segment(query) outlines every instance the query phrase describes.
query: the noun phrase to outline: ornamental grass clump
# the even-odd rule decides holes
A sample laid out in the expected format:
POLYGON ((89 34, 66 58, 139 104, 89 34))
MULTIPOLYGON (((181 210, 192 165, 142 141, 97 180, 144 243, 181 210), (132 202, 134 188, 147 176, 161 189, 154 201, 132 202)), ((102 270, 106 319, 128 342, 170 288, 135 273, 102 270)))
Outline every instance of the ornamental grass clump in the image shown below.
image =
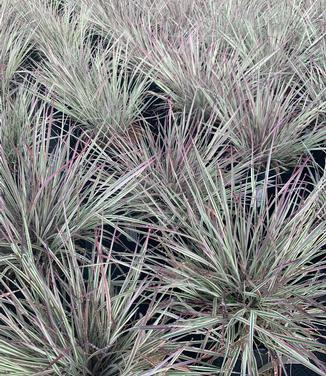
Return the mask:
POLYGON ((97 139, 81 135, 77 141, 71 131, 64 132, 64 116, 59 123, 52 112, 48 113, 45 103, 37 111, 35 108, 35 96, 27 94, 17 98, 15 105, 2 113, 3 117, 0 153, 0 172, 1 228, 13 227, 13 231, 1 234, 3 238, 15 237, 27 231, 34 245, 55 244, 68 231, 74 239, 86 239, 102 221, 111 226, 112 222, 122 222, 124 214, 123 205, 127 196, 132 197, 134 188, 150 161, 146 161, 130 170, 116 171, 110 167, 109 160, 101 160, 102 149, 97 143, 97 139), (57 135, 52 131, 56 127, 57 135))
POLYGON ((31 19, 36 30, 34 40, 35 45, 43 57, 35 72, 37 78, 46 88, 49 94, 43 99, 51 101, 55 108, 79 122, 82 126, 91 131, 93 136, 100 128, 105 136, 119 132, 125 132, 137 122, 146 106, 148 81, 145 74, 141 74, 140 66, 133 66, 129 63, 130 53, 119 45, 118 40, 111 39, 103 40, 90 25, 87 8, 68 3, 63 8, 59 14, 55 7, 45 4, 36 6, 33 2, 27 15, 31 19), (52 21, 48 22, 49 17, 52 21))
POLYGON ((115 251, 114 237, 108 249, 101 244, 105 234, 100 230, 95 233, 91 252, 78 252, 75 248, 71 237, 63 239, 61 244, 55 249, 44 246, 43 251, 47 256, 42 263, 35 264, 29 239, 25 245, 17 243, 12 244, 12 250, 20 261, 19 267, 8 261, 0 279, 0 372, 16 375, 113 375, 136 375, 140 376, 161 375, 168 370, 178 369, 178 357, 183 351, 167 341, 173 334, 154 329, 145 329, 148 323, 158 327, 165 327, 165 314, 159 310, 160 300, 146 292, 151 279, 140 279, 144 257, 135 257, 127 270, 120 271, 111 254, 115 251))
POLYGON ((230 139, 244 159, 251 159, 252 154, 260 156, 256 160, 258 167, 265 165, 269 150, 273 149, 273 164, 286 167, 297 164, 300 155, 308 150, 319 148, 325 137, 323 87, 323 56, 324 30, 323 21, 325 14, 319 2, 290 2, 283 5, 274 0, 267 9, 259 2, 242 2, 237 5, 239 9, 230 1, 223 4, 212 2, 200 3, 190 2, 181 13, 177 2, 169 1, 165 4, 152 6, 149 12, 136 3, 125 2, 118 5, 113 1, 90 6, 90 21, 102 35, 123 35, 120 39, 126 50, 132 50, 131 59, 136 65, 140 63, 161 91, 160 95, 172 103, 174 109, 182 112, 184 107, 192 114, 204 111, 207 117, 216 112, 216 123, 222 127, 230 127, 230 139), (314 68, 315 75, 307 73, 314 68))
POLYGON ((324 209, 325 175, 306 200, 302 198, 302 182, 298 181, 299 171, 284 185, 271 185, 268 170, 264 180, 259 182, 253 171, 243 183, 242 190, 226 189, 224 183, 216 184, 218 180, 202 165, 201 173, 204 184, 200 191, 190 168, 188 184, 193 196, 181 199, 162 186, 162 196, 157 201, 156 213, 161 213, 162 202, 174 207, 173 223, 167 224, 165 231, 159 226, 158 246, 154 248, 149 259, 150 271, 164 282, 165 288, 171 295, 170 308, 177 318, 177 327, 183 327, 188 336, 201 334, 202 340, 191 350, 198 354, 198 362, 204 354, 208 363, 217 364, 218 357, 223 356, 222 366, 215 374, 232 375, 237 361, 241 361, 241 375, 259 375, 255 351, 267 351, 275 374, 282 371, 286 363, 300 363, 322 376, 326 371, 325 367, 315 354, 325 354, 326 349, 321 331, 325 324, 325 308, 323 304, 325 287, 325 221, 316 221, 322 214, 324 209), (172 228, 174 223, 178 223, 178 228, 172 228))
POLYGON ((14 89, 13 79, 17 79, 22 68, 23 64, 26 60, 33 47, 33 43, 32 39, 33 29, 29 22, 23 23, 21 17, 19 17, 17 9, 14 8, 11 1, 3 0, 0 5, 0 110, 1 110, 6 96, 14 89))
POLYGON ((224 0, 165 0, 153 3, 149 0, 0 0, 0 374, 19 376, 55 375, 80 376, 272 376, 326 375, 326 311, 325 304, 326 236, 326 90, 326 14, 324 0, 224 0))

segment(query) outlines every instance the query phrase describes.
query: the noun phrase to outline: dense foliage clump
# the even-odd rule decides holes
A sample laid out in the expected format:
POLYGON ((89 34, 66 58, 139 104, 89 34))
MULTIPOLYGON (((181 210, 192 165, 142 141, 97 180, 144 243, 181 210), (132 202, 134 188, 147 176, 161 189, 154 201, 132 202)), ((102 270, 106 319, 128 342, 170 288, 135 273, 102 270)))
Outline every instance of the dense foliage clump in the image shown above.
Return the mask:
POLYGON ((85 376, 169 376, 186 375, 255 376, 308 375, 326 375, 326 308, 325 304, 326 278, 326 8, 323 0, 166 0, 159 2, 131 0, 0 0, 0 373, 16 376, 50 375, 85 376))

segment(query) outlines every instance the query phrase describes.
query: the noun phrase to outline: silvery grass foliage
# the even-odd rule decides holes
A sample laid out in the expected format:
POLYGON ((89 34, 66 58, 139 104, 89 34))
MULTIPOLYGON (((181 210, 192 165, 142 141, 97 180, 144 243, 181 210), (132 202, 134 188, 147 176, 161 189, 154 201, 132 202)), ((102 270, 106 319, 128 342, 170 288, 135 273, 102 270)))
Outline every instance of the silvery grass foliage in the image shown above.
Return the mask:
POLYGON ((64 132, 62 124, 56 124, 53 112, 47 113, 47 106, 43 105, 35 111, 35 97, 29 93, 23 93, 14 106, 3 112, 3 130, 0 149, 0 176, 1 230, 3 238, 17 238, 24 232, 28 232, 36 246, 46 242, 46 245, 54 244, 68 232, 75 239, 86 239, 103 220, 108 225, 122 220, 124 215, 122 202, 131 195, 134 188, 150 161, 141 164, 129 171, 117 175, 110 167, 109 159, 102 161, 101 156, 102 148, 97 144, 97 140, 81 135, 75 145, 71 146, 73 136, 70 131, 64 132), (55 136, 52 131, 56 125, 62 133, 55 136))
POLYGON ((4 98, 13 88, 13 80, 22 68, 22 64, 31 50, 33 45, 31 38, 33 31, 32 26, 28 23, 22 23, 17 11, 13 6, 14 2, 3 0, 0 4, 0 83, 0 110, 2 107, 4 98))
MULTIPOLYGON (((161 191, 161 185, 168 187, 177 195, 187 190, 187 164, 191 165, 194 171, 200 171, 197 155, 199 152, 202 157, 203 161, 209 170, 214 171, 219 160, 221 170, 231 180, 230 168, 232 164, 237 165, 236 173, 238 177, 245 172, 245 163, 239 164, 236 155, 232 158, 222 158, 232 153, 232 149, 224 130, 215 126, 215 115, 206 120, 204 112, 195 115, 192 111, 175 112, 170 106, 165 117, 159 120, 157 126, 159 134, 154 134, 150 125, 144 118, 143 131, 139 134, 126 138, 116 138, 111 148, 102 154, 103 160, 114 156, 118 161, 114 166, 121 172, 125 169, 134 168, 145 160, 151 161, 145 171, 146 176, 142 184, 134 188, 141 193, 136 196, 140 203, 133 203, 135 210, 139 209, 145 213, 149 212, 147 207, 149 203, 148 197, 144 198, 143 191, 145 186, 153 195, 152 200, 157 192, 159 198, 161 191)), ((198 179, 197 184, 201 185, 199 173, 197 175, 198 179)))
POLYGON ((95 234, 91 254, 86 257, 76 251, 71 237, 63 239, 59 249, 45 248, 46 258, 42 264, 36 264, 31 246, 31 240, 27 239, 26 244, 12 243, 11 248, 22 263, 18 266, 10 262, 5 262, 6 269, 2 272, 0 282, 0 372, 15 375, 106 375, 145 376, 174 374, 173 369, 178 370, 183 364, 177 359, 182 351, 167 339, 173 335, 161 330, 145 328, 149 322, 156 327, 165 327, 166 317, 159 309, 161 299, 146 293, 150 280, 140 279, 144 257, 136 257, 130 264, 128 270, 122 273, 117 272, 112 254, 114 250, 114 238, 107 249, 102 244, 104 233, 99 229, 95 234), (150 301, 145 312, 140 310, 146 301, 150 301), (8 277, 8 269, 14 273, 14 277, 8 277))
POLYGON ((162 2, 119 0, 36 0, 0 1, 0 371, 15 375, 122 375, 126 376, 223 375, 288 375, 285 364, 298 363, 324 376, 326 366, 316 357, 325 353, 323 330, 325 325, 325 168, 313 161, 315 151, 325 151, 325 8, 322 0, 255 1, 167 0, 162 2), (257 353, 267 352, 269 359, 263 366, 257 360, 257 353), (291 168, 287 175, 277 172, 291 168))
POLYGON ((193 171, 189 167, 188 184, 192 196, 182 199, 166 187, 161 187, 162 193, 160 199, 156 199, 156 213, 166 225, 164 230, 161 225, 157 227, 158 246, 154 248, 148 264, 153 274, 159 277, 171 294, 169 305, 176 318, 178 328, 182 327, 187 335, 201 335, 202 340, 192 343, 191 351, 198 354, 198 362, 205 355, 209 364, 221 356, 224 360, 220 370, 216 369, 216 374, 232 375, 237 361, 241 360, 241 375, 259 375, 254 350, 267 351, 271 360, 270 365, 276 375, 281 374, 286 363, 301 363, 321 376, 326 373, 325 365, 315 357, 317 353, 326 354, 326 347, 320 340, 323 336, 320 331, 325 325, 325 245, 326 241, 324 214, 325 200, 325 174, 308 198, 303 198, 304 183, 299 180, 301 167, 285 185, 270 185, 271 176, 267 170, 265 179, 259 182, 253 170, 240 191, 226 188, 227 184, 219 181, 202 165, 202 174, 204 186, 200 192, 193 171), (173 222, 169 223, 170 216, 165 218, 164 205, 175 208, 173 222))
POLYGON ((275 0, 267 5, 258 1, 224 2, 181 2, 171 1, 152 5, 149 10, 136 2, 126 1, 118 4, 112 0, 90 5, 92 21, 103 35, 122 34, 126 44, 134 46, 133 60, 143 62, 150 71, 154 81, 166 97, 171 99, 176 109, 190 108, 193 101, 197 110, 204 109, 209 114, 215 111, 219 114, 218 121, 223 126, 228 125, 230 129, 230 139, 237 147, 244 158, 258 153, 257 165, 265 163, 270 148, 274 149, 273 158, 275 164, 290 165, 296 163, 299 155, 308 148, 319 147, 325 136, 324 122, 319 119, 325 108, 323 81, 324 74, 322 45, 324 38, 325 11, 320 1, 289 1, 284 4, 275 0), (312 68, 315 72, 311 80, 309 72, 312 68), (185 8, 180 12, 181 3, 185 8), (284 157, 284 149, 288 151, 284 157), (311 89, 312 95, 307 94, 311 89))
POLYGON ((129 51, 121 47, 117 40, 110 39, 103 41, 89 23, 89 10, 69 2, 63 5, 60 12, 52 4, 33 2, 27 6, 25 17, 30 18, 35 28, 34 42, 44 58, 35 74, 37 78, 47 89, 51 93, 43 99, 50 99, 57 109, 70 116, 86 127, 97 130, 102 128, 104 135, 126 131, 138 120, 142 111, 146 106, 146 92, 148 81, 145 74, 141 73, 140 66, 130 66, 129 61, 129 51), (50 24, 47 19, 51 19, 50 24))

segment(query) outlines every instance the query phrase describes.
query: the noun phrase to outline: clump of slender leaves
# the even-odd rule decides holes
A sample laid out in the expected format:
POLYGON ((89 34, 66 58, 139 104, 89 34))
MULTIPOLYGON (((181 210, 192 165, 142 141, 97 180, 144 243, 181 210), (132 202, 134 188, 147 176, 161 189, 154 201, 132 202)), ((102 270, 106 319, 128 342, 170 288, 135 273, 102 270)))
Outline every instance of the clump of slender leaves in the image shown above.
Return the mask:
POLYGON ((318 375, 325 375, 326 207, 326 90, 326 12, 323 0, 224 0, 165 0, 161 2, 121 0, 1 0, 0 5, 0 372, 12 375, 187 376, 296 376, 291 367, 300 365, 318 375))
POLYGON ((0 281, 0 372, 9 372, 13 375, 132 375, 158 375, 170 369, 178 369, 178 357, 182 352, 182 347, 178 348, 167 340, 174 335, 155 329, 147 329, 149 321, 155 327, 166 326, 164 312, 159 310, 161 298, 146 293, 151 282, 150 279, 139 278, 143 267, 144 257, 135 257, 128 267, 128 271, 120 271, 111 254, 115 251, 115 237, 107 248, 102 244, 105 237, 100 228, 95 234, 90 252, 75 249, 72 237, 65 238, 55 251, 44 244, 43 252, 47 255, 42 264, 35 264, 32 250, 28 244, 12 244, 13 251, 21 261, 19 267, 8 261, 0 281))
POLYGON ((191 197, 183 195, 176 196, 168 187, 162 188, 160 199, 156 201, 156 211, 167 228, 157 227, 159 245, 153 250, 149 264, 153 273, 163 280, 171 295, 170 307, 178 318, 178 325, 186 327, 189 334, 201 334, 203 339, 194 351, 206 355, 212 361, 223 354, 224 359, 220 375, 231 375, 236 362, 241 359, 242 374, 255 375, 259 372, 254 354, 254 350, 267 349, 271 359, 271 367, 281 370, 286 362, 299 362, 323 376, 325 368, 315 355, 315 351, 325 354, 326 346, 319 341, 322 337, 320 330, 324 326, 325 314, 324 300, 325 282, 325 221, 315 221, 323 215, 325 184, 325 175, 306 200, 302 197, 305 183, 299 181, 300 167, 285 185, 271 184, 272 177, 268 170, 264 179, 259 181, 253 170, 240 191, 227 183, 218 171, 214 177, 201 162, 203 186, 200 191, 193 170, 188 166, 188 187, 191 197), (166 206, 174 208, 174 223, 169 223, 162 208, 166 206))

